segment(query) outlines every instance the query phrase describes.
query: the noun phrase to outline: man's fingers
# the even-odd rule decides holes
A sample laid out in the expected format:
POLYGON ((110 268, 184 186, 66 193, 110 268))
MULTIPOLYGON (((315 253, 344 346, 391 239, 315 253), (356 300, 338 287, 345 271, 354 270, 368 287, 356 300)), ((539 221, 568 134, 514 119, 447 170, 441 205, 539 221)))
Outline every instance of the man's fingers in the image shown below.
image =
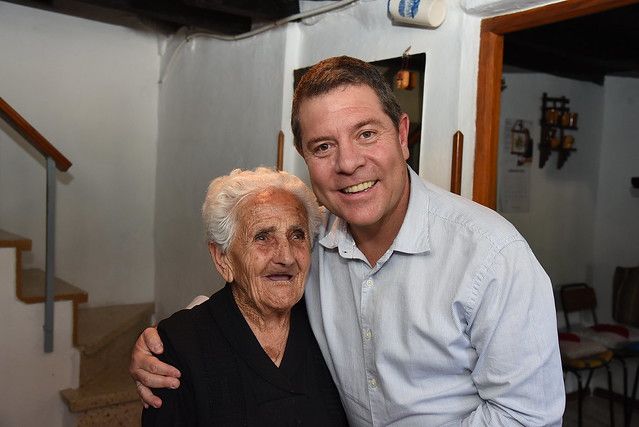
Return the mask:
POLYGON ((178 388, 180 383, 179 379, 181 372, 172 366, 162 362, 156 358, 151 356, 149 356, 139 364, 139 368, 131 371, 133 378, 148 387, 155 388, 178 388))
POLYGON ((159 360, 152 352, 159 353, 163 351, 162 344, 155 328, 147 328, 137 340, 133 349, 129 371, 136 384, 137 391, 144 404, 158 408, 161 406, 162 402, 160 398, 154 395, 150 388, 178 388, 180 384, 179 378, 181 374, 178 369, 159 360))
POLYGON ((161 361, 150 352, 149 345, 158 349, 158 346, 163 351, 159 336, 155 328, 146 328, 142 335, 138 337, 133 349, 129 370, 132 377, 136 380, 142 382, 144 386, 158 388, 171 387, 176 388, 180 385, 177 380, 181 375, 180 371, 174 367, 161 361), (171 377, 165 381, 155 378, 164 376, 171 377), (159 344, 152 342, 157 338, 159 344))
POLYGON ((153 394, 150 389, 138 381, 136 381, 137 391, 142 400, 144 406, 146 409, 149 405, 155 408, 160 408, 162 404, 161 399, 153 394))
POLYGON ((136 346, 138 345, 144 350, 150 351, 155 354, 161 354, 163 351, 163 345, 159 335, 155 327, 148 327, 143 331, 142 335, 138 338, 138 342, 136 342, 136 346), (142 339, 142 343, 140 342, 142 339))

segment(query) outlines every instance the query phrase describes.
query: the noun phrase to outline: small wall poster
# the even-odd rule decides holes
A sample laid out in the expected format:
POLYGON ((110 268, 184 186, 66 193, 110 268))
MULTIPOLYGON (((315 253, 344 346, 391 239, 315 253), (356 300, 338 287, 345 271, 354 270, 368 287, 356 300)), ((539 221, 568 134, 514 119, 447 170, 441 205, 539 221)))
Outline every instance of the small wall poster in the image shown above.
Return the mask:
POLYGON ((498 211, 504 213, 528 213, 530 206, 530 177, 532 160, 533 142, 529 130, 532 126, 532 122, 527 120, 506 118, 503 136, 500 142, 500 149, 498 171, 498 211))

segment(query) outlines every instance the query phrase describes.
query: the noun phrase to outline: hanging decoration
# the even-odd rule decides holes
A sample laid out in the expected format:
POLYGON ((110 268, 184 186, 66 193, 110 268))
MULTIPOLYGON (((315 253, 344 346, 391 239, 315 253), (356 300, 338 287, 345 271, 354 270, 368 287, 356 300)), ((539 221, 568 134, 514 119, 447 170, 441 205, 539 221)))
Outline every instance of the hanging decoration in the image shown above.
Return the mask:
POLYGON ((578 131, 577 124, 578 114, 570 110, 569 106, 570 100, 564 96, 558 97, 550 97, 544 92, 542 97, 541 138, 539 148, 540 152, 539 167, 542 169, 553 151, 558 153, 557 168, 561 169, 572 152, 578 151, 574 147, 575 141, 575 137, 569 132, 578 131))
POLYGON ((524 126, 524 120, 516 120, 510 131, 511 132, 510 145, 510 153, 518 156, 517 165, 520 166, 526 163, 530 163, 532 161, 533 153, 533 144, 529 129, 524 126))
POLYGON ((402 53, 401 69, 395 74, 395 87, 400 90, 411 90, 415 87, 416 83, 417 77, 415 72, 409 70, 409 63, 410 57, 409 52, 412 46, 410 46, 402 53))

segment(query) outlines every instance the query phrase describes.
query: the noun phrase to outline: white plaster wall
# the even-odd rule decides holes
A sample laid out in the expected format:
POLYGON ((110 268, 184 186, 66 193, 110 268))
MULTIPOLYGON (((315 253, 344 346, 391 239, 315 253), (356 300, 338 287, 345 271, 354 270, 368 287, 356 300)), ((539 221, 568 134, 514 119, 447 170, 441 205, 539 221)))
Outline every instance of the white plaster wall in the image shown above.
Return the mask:
POLYGON ((639 266, 639 191, 631 189, 630 177, 639 175, 639 87, 639 79, 615 77, 605 78, 602 143, 601 148, 594 237, 594 281, 597 291, 601 321, 610 321, 612 317, 612 278, 616 266, 639 266))
POLYGON ((281 28, 246 40, 227 42, 198 36, 175 52, 172 66, 168 68, 160 89, 159 128, 155 229, 156 253, 156 306, 158 318, 162 318, 184 306, 197 294, 209 295, 223 285, 209 258, 200 217, 200 210, 209 181, 236 168, 253 168, 260 165, 275 166, 278 134, 282 115, 282 89, 285 36, 285 29, 281 28))
POLYGON ((60 390, 78 386, 79 374, 79 354, 72 344, 72 303, 67 301, 55 303, 54 329, 54 352, 46 354, 43 350, 43 335, 44 311, 43 304, 25 304, 17 300, 15 293, 15 248, 0 248, 0 336, 3 342, 3 347, 0 358, 0 376, 3 390, 0 402, 0 426, 45 426, 58 427, 74 425, 74 415, 69 412, 59 394, 60 390))
POLYGON ((504 142, 504 118, 521 118, 533 121, 531 132, 535 144, 534 157, 531 172, 531 209, 530 213, 504 214, 518 228, 527 239, 556 286, 563 283, 584 281, 595 287, 598 299, 598 312, 600 321, 611 321, 612 276, 617 265, 628 266, 639 265, 639 225, 636 220, 639 215, 639 191, 631 189, 630 177, 639 175, 639 147, 636 143, 639 133, 635 125, 639 120, 639 79, 607 77, 603 87, 538 73, 505 74, 507 88, 502 94, 500 141, 504 142), (572 154, 561 170, 555 169, 557 154, 553 153, 543 169, 538 168, 539 151, 536 145, 539 141, 540 97, 545 90, 551 96, 568 96, 572 110, 579 113, 579 130, 571 133, 575 136, 577 152, 572 154))
MULTIPOLYGON (((595 288, 598 301, 597 314, 601 322, 611 322, 612 277, 616 265, 639 266, 639 192, 630 188, 630 176, 638 176, 639 154, 639 132, 634 125, 639 121, 639 79, 619 78, 606 78, 604 87, 538 73, 504 75, 508 87, 502 94, 502 107, 500 134, 500 143, 504 142, 504 118, 522 118, 533 122, 531 132, 535 145, 531 176, 531 211, 526 214, 504 214, 525 236, 556 287, 564 283, 585 281, 595 288), (543 169, 538 169, 541 95, 545 90, 551 96, 568 96, 571 110, 579 113, 579 131, 569 132, 575 136, 577 152, 572 154, 560 171, 556 169, 557 154, 553 153, 543 169)), ((622 392, 623 377, 620 367, 613 367, 613 387, 618 392, 622 392)), ((593 379, 593 386, 607 388, 605 375, 599 372, 593 379)), ((573 376, 567 376, 566 388, 569 392, 577 389, 573 376)), ((565 325, 563 313, 558 313, 558 323, 561 328, 565 325)), ((628 372, 634 372, 635 367, 631 364, 628 372)), ((583 318, 584 322, 592 322, 591 318, 583 318)))
POLYGON ((581 82, 540 73, 504 74, 507 87, 502 93, 502 104, 500 124, 500 144, 505 142, 504 123, 506 118, 530 120, 533 124, 530 130, 534 142, 533 159, 530 172, 530 213, 504 214, 526 238, 537 257, 546 270, 555 286, 565 283, 586 281, 592 284, 593 272, 593 245, 599 161, 603 107, 603 88, 593 83, 581 82), (557 169, 557 153, 553 152, 543 168, 539 168, 539 155, 541 100, 544 91, 551 97, 565 96, 570 99, 570 110, 579 114, 577 131, 566 131, 575 137, 575 147, 578 151, 572 154, 561 169, 557 169))
MULTIPOLYGON (((480 19, 464 14, 457 1, 447 2, 447 18, 438 29, 431 29, 394 25, 387 16, 386 7, 387 2, 383 0, 359 1, 344 9, 317 17, 307 22, 299 23, 297 31, 291 33, 288 43, 297 46, 295 58, 291 58, 289 64, 296 68, 309 66, 324 58, 339 55, 348 55, 371 61, 400 56, 411 45, 411 53, 426 53, 426 60, 420 167, 420 175, 445 188, 449 188, 452 139, 453 134, 459 129, 465 134, 463 183, 463 194, 470 197, 472 189, 472 165, 474 157, 475 116, 478 40, 480 19)), ((286 82, 288 89, 283 98, 285 113, 290 111, 292 89, 292 69, 285 70, 291 82, 286 82)), ((291 170, 298 175, 305 175, 305 167, 300 158, 291 170)), ((286 128, 290 139, 290 114, 286 114, 282 126, 286 128)), ((289 156, 295 155, 291 147, 289 156)))
MULTIPOLYGON (((58 174, 57 245, 57 275, 88 291, 90 305, 152 301, 154 293, 153 221, 156 153, 159 56, 156 38, 153 34, 11 4, 0 1, 0 95, 74 163, 68 173, 58 174)), ((12 130, 3 124, 0 129, 0 227, 33 239, 33 251, 25 257, 25 265, 42 267, 44 263, 45 205, 45 171, 43 159, 12 130)))
POLYGON ((156 292, 158 315, 162 317, 183 306, 197 293, 210 293, 222 285, 209 260, 203 241, 199 217, 199 210, 208 180, 235 167, 253 167, 261 164, 274 165, 276 134, 281 127, 285 132, 284 168, 307 180, 306 167, 293 148, 289 121, 293 86, 293 70, 313 64, 326 57, 345 54, 371 61, 398 56, 410 45, 412 53, 426 52, 421 174, 445 188, 449 187, 452 136, 459 128, 466 136, 464 156, 463 193, 470 197, 472 189, 472 166, 474 154, 475 90, 480 19, 463 14, 457 2, 449 2, 447 19, 438 30, 393 25, 386 13, 386 0, 357 1, 349 7, 240 41, 227 42, 197 37, 176 52, 174 59, 163 58, 164 63, 171 63, 161 86, 156 217, 156 292))

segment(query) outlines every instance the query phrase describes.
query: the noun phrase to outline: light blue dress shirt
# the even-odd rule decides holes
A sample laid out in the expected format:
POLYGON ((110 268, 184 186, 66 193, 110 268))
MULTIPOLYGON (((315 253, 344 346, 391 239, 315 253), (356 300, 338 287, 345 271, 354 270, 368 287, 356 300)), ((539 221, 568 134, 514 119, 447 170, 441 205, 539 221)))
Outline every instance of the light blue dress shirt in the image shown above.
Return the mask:
POLYGON ((391 247, 372 267, 355 244, 342 220, 330 214, 314 248, 313 261, 305 294, 311 325, 338 388, 351 424, 355 426, 428 426, 451 425, 494 426, 509 425, 560 425, 565 403, 565 396, 557 335, 555 308, 550 281, 523 238, 512 225, 493 211, 424 182, 410 169, 411 188, 408 211, 400 231, 391 247))

